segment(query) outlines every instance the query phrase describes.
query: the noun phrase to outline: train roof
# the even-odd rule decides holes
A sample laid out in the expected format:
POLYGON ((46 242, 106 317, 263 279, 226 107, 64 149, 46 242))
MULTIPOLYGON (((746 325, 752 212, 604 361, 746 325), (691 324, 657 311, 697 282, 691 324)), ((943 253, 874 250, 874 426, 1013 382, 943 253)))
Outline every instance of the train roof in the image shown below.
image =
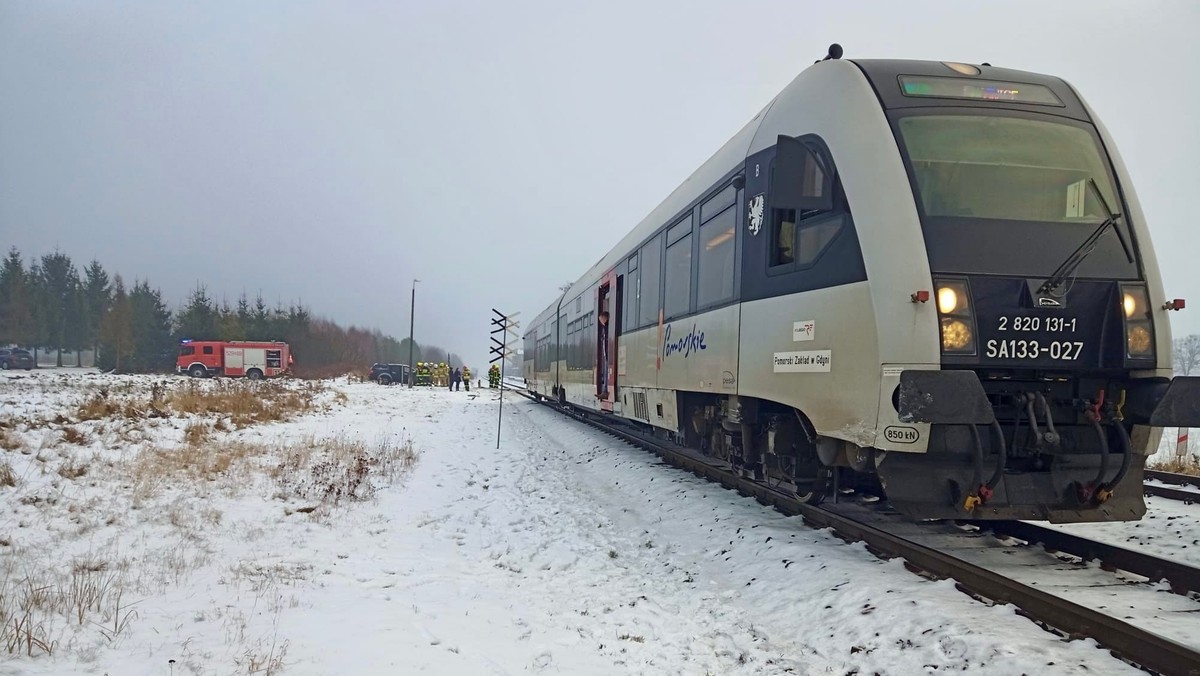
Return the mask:
POLYGON ((756 139, 756 134, 768 117, 789 116, 792 110, 776 110, 777 104, 782 100, 793 106, 804 97, 791 96, 793 88, 806 86, 806 74, 821 69, 830 69, 836 78, 864 77, 874 90, 881 107, 886 108, 986 105, 990 107, 1028 110, 1034 106, 1025 101, 972 101, 951 97, 906 95, 902 77, 930 80, 934 78, 969 79, 978 84, 997 83, 1025 84, 1050 90, 1062 105, 1038 105, 1041 111, 1085 121, 1089 119, 1086 108, 1069 84, 1059 77, 987 65, 951 62, 887 59, 831 59, 818 62, 804 69, 741 129, 677 187, 595 264, 584 273, 551 307, 556 309, 563 300, 572 299, 587 289, 672 219, 705 196, 708 191, 741 170, 745 157, 776 142, 774 137, 756 139))

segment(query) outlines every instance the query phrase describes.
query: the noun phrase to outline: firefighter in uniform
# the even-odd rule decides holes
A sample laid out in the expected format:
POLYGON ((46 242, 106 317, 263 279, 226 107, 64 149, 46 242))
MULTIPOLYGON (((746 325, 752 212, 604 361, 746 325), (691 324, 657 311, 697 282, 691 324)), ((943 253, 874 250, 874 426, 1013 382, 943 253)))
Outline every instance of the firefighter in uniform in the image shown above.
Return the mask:
POLYGON ((420 386, 429 386, 431 382, 430 364, 426 362, 418 362, 416 373, 416 384, 420 386))
POLYGON ((500 376, 500 370, 498 365, 493 364, 489 370, 488 375, 489 389, 495 389, 499 386, 500 376))
POLYGON ((470 382, 471 374, 470 370, 468 366, 464 365, 462 368, 462 381, 465 387, 465 390, 469 392, 470 390, 470 382))

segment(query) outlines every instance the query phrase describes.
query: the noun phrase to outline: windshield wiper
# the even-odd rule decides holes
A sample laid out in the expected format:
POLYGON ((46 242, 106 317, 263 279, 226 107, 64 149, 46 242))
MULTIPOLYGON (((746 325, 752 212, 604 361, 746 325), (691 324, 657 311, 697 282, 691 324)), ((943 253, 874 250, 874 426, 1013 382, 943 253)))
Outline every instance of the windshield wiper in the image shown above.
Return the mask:
POLYGON ((1098 199, 1105 210, 1109 215, 1096 229, 1054 272, 1038 289, 1038 294, 1052 293, 1074 272, 1087 256, 1091 254, 1100 238, 1108 228, 1112 228, 1120 242, 1128 262, 1134 263, 1134 256, 1121 230, 1117 225, 1117 221, 1123 215, 1112 212, 1099 189, 1094 179, 1088 179, 1088 186, 1098 199))

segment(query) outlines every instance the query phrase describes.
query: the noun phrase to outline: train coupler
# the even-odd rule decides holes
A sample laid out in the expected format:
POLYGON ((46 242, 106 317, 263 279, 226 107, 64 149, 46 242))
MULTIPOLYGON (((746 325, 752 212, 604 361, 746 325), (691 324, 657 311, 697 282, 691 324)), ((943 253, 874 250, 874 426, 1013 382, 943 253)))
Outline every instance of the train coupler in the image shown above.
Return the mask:
POLYGON ((980 485, 976 491, 965 498, 963 506, 966 511, 971 512, 987 503, 993 495, 993 490, 986 485, 980 485))

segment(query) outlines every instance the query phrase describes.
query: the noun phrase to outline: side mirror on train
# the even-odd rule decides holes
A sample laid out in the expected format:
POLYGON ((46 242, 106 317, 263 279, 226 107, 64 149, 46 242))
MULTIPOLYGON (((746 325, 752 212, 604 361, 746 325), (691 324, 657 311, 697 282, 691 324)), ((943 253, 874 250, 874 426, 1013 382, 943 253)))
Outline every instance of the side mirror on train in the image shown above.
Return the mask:
POLYGON ((799 211, 826 211, 832 209, 832 177, 819 157, 809 146, 794 138, 780 135, 777 140, 777 150, 770 185, 770 204, 773 209, 790 209, 799 211))

